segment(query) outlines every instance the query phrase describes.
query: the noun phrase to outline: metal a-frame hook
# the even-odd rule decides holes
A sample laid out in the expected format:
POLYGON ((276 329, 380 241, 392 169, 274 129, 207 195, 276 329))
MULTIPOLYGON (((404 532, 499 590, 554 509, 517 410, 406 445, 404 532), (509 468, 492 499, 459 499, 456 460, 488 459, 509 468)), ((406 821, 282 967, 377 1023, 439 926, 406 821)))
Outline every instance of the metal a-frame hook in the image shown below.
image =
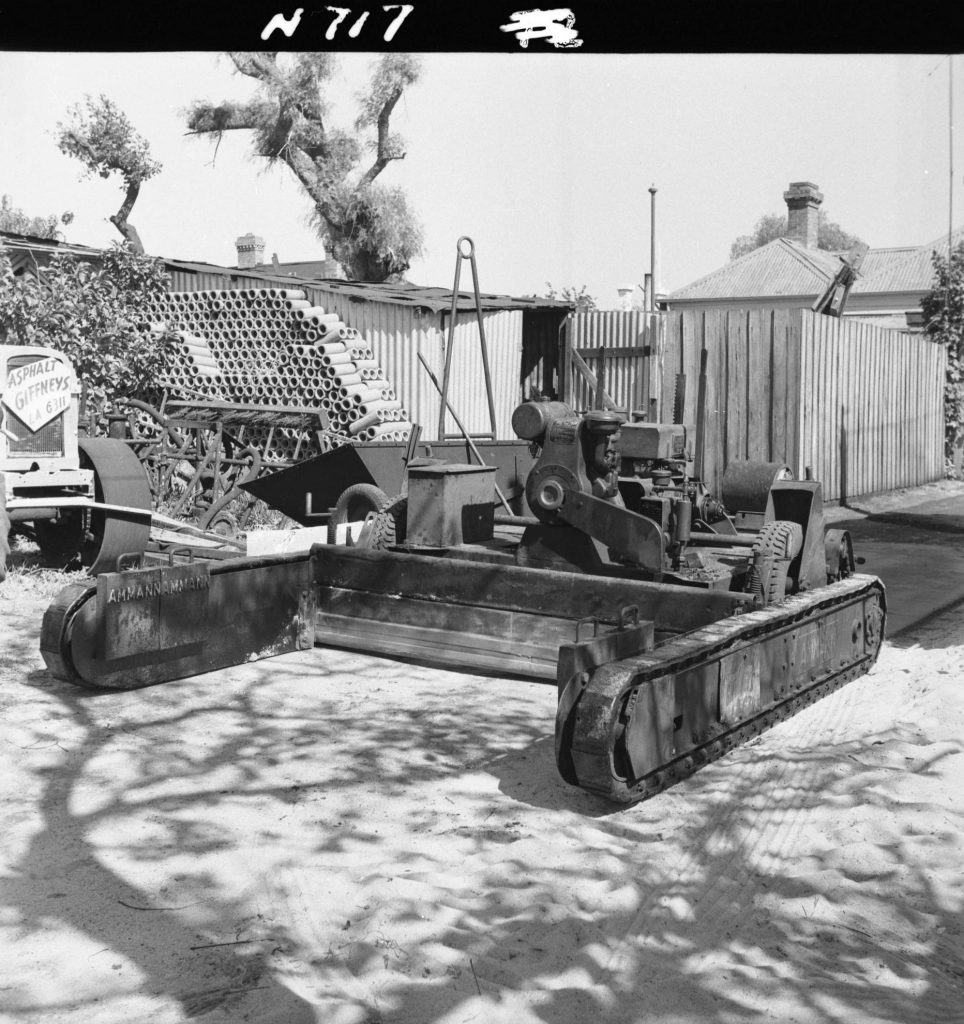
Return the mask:
POLYGON ((439 440, 445 437, 445 419, 448 406, 448 393, 454 343, 462 260, 469 260, 471 267, 476 311, 487 401, 490 419, 491 432, 489 436, 495 441, 497 435, 496 420, 489 362, 484 328, 482 308, 478 279, 474 242, 469 236, 463 236, 458 239, 449 326, 445 350, 445 360, 442 381, 438 434, 439 440))

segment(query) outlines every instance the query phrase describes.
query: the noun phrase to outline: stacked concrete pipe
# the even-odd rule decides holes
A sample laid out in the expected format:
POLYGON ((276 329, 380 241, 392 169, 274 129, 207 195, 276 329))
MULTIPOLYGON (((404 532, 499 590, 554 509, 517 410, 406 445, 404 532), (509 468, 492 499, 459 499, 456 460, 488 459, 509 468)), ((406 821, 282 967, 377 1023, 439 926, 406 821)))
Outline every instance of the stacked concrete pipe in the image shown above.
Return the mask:
MULTIPOLYGON (((255 288, 167 293, 147 309, 153 329, 175 334, 174 354, 167 384, 180 397, 225 400, 269 407, 291 405, 323 409, 331 424, 325 440, 328 449, 350 441, 406 441, 411 428, 410 420, 366 339, 336 314, 310 302, 301 288, 255 288)), ((303 458, 319 453, 319 441, 311 432, 273 430, 268 455, 271 460, 290 461, 298 451, 303 458)), ((262 445, 268 440, 268 427, 249 427, 247 438, 262 445)))

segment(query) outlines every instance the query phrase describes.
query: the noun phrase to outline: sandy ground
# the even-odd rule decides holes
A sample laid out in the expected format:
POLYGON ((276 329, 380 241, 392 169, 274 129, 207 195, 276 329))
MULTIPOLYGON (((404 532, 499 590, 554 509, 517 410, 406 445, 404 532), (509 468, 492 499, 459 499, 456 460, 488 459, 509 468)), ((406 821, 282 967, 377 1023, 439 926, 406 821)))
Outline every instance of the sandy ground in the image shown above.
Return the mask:
POLYGON ((55 585, 16 575, 0 586, 0 1018, 21 1024, 171 1024, 182 1021, 351 1024, 659 1022, 943 1022, 964 1020, 964 828, 964 628, 960 606, 886 644, 876 670, 648 803, 619 811, 561 783, 553 767, 553 687, 449 672, 322 649, 127 694, 91 694, 50 678, 37 651, 40 619, 55 585))

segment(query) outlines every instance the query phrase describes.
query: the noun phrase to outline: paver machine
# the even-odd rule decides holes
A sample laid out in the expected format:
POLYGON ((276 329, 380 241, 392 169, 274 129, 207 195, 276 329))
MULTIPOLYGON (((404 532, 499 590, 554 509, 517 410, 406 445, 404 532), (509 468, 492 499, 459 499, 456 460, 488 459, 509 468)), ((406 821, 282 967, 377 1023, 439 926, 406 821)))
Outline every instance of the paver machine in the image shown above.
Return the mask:
POLYGON ((580 415, 559 401, 521 403, 513 415, 514 431, 532 445, 535 460, 526 480, 527 515, 501 518, 495 514, 493 467, 415 460, 408 466, 406 491, 370 517, 357 546, 316 545, 308 555, 129 570, 65 589, 45 615, 41 645, 46 664, 56 675, 89 686, 131 688, 315 645, 338 646, 456 667, 553 680, 559 688, 554 742, 558 771, 566 782, 624 804, 649 796, 872 667, 882 643, 886 596, 878 578, 857 574, 849 535, 825 528, 820 483, 796 479, 781 463, 730 463, 717 497, 694 474, 693 431, 681 424, 627 423, 608 411, 580 415))

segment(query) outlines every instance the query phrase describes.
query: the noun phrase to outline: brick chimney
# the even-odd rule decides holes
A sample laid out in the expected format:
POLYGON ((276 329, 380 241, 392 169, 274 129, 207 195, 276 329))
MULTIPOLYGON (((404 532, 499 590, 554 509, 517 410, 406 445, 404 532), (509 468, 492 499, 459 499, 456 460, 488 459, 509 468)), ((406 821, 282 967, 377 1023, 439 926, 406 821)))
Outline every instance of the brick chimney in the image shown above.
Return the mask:
POLYGON ((239 269, 248 269, 264 264, 264 250, 265 246, 264 239, 251 233, 249 233, 236 239, 236 245, 239 269))
POLYGON ((808 248, 817 248, 818 240, 818 211, 824 197, 815 184, 808 182, 796 182, 791 184, 783 196, 788 208, 788 238, 808 248))

